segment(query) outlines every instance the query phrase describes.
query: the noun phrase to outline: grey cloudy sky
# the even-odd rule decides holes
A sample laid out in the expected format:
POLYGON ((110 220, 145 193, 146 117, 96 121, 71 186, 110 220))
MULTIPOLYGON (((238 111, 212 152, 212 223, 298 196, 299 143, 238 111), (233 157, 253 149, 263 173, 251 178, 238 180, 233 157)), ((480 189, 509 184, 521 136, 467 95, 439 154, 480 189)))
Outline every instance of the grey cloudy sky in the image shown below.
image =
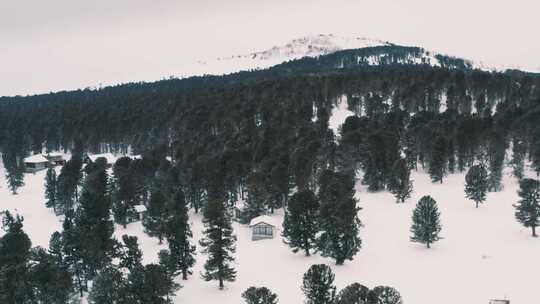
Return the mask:
POLYGON ((484 62, 491 65, 519 66, 528 69, 540 69, 540 37, 540 2, 536 0, 447 0, 443 1, 431 0, 335 0, 331 1, 309 0, 181 0, 177 1, 159 0, 1 0, 0 5, 0 95, 30 94, 144 80, 154 80, 182 73, 183 64, 200 59, 242 54, 264 49, 302 36, 324 33, 370 37, 402 44, 421 46, 433 50, 484 62))

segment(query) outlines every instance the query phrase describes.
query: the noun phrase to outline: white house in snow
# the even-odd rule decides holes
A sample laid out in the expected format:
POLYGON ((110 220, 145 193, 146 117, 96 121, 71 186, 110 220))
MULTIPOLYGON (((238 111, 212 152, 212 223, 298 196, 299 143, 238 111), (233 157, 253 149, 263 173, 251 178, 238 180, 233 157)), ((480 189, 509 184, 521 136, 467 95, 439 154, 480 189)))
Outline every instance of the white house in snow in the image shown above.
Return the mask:
POLYGON ((249 226, 252 230, 252 240, 269 239, 273 238, 276 230, 277 225, 272 217, 266 215, 262 215, 254 218, 250 221, 249 226))
POLYGON ((31 173, 33 173, 41 170, 46 169, 49 164, 49 160, 42 155, 41 154, 37 154, 31 156, 24 159, 25 171, 31 173))

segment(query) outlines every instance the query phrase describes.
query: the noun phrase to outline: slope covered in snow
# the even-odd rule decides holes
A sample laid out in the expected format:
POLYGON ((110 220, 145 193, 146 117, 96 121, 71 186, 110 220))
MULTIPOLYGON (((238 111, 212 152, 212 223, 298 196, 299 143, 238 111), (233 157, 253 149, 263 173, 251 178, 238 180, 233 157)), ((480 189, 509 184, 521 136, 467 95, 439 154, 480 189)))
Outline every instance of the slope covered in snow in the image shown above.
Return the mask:
POLYGON ((255 69, 264 69, 291 60, 307 57, 315 57, 330 54, 341 50, 380 46, 389 46, 393 44, 379 40, 360 37, 347 37, 328 34, 321 34, 319 35, 302 37, 288 42, 284 45, 279 46, 275 46, 269 49, 252 53, 207 60, 200 60, 196 63, 186 66, 184 71, 182 71, 181 76, 185 77, 197 75, 212 74, 218 75, 255 69))
MULTIPOLYGON (((432 183, 425 172, 413 172, 415 190, 411 199, 403 204, 396 204, 392 195, 386 192, 370 193, 358 182, 356 195, 362 208, 358 214, 364 226, 361 230, 362 248, 352 261, 348 261, 342 266, 335 266, 332 260, 323 258, 316 254, 310 257, 292 253, 279 237, 269 240, 251 241, 248 225, 234 224, 234 232, 238 237, 235 267, 238 271, 237 282, 226 283, 226 290, 218 290, 216 282, 206 282, 199 277, 206 257, 198 248, 194 273, 187 281, 178 280, 184 287, 177 292, 174 303, 211 303, 234 304, 242 303, 240 294, 250 286, 267 286, 279 295, 280 303, 302 303, 304 298, 300 288, 303 273, 314 263, 327 263, 335 271, 337 287, 341 288, 353 282, 359 282, 367 286, 386 285, 393 286, 401 292, 405 303, 424 304, 486 303, 493 298, 509 298, 512 304, 531 304, 537 298, 536 281, 523 273, 538 273, 540 266, 536 263, 540 247, 540 239, 530 237, 530 230, 522 227, 515 221, 513 204, 517 201, 517 181, 508 172, 503 176, 504 190, 497 193, 490 193, 486 202, 477 209, 463 194, 464 174, 449 175, 444 184, 432 183), (428 194, 437 200, 441 214, 443 229, 441 235, 445 237, 428 250, 424 246, 409 242, 412 210, 420 197, 428 194)), ((43 187, 44 171, 25 175, 25 184, 18 195, 11 195, 5 185, 3 168, 0 168, 0 207, 24 215, 24 229, 32 239, 34 245, 47 246, 50 233, 62 228, 59 219, 44 206, 43 187)), ((137 235, 144 254, 144 263, 156 261, 158 249, 165 248, 166 244, 158 245, 158 239, 147 237, 140 223, 131 223, 124 229, 117 225, 115 234, 118 238, 123 234, 137 235)), ((191 213, 190 218, 195 240, 201 237, 203 228, 200 215, 191 213)), ((278 223, 282 222, 283 212, 279 210, 272 217, 278 223)))

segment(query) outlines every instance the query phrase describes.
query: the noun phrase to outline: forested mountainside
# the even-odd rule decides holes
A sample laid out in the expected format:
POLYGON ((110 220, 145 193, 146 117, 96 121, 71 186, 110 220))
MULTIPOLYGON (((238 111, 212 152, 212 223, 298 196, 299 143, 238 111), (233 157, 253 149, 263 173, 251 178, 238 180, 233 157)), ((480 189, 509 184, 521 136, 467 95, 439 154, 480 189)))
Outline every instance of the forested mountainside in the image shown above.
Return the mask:
POLYGON ((540 108, 540 76, 518 72, 498 73, 472 69, 469 61, 440 55, 432 55, 420 48, 390 45, 342 51, 315 58, 305 58, 284 63, 269 69, 243 72, 222 76, 211 76, 165 80, 153 83, 135 83, 95 90, 83 90, 24 97, 0 97, 0 121, 2 149, 8 167, 16 170, 22 157, 33 151, 71 149, 74 143, 81 143, 81 149, 93 152, 126 151, 130 146, 136 154, 160 151, 159 155, 171 155, 186 181, 196 178, 206 181, 220 172, 235 187, 251 174, 264 171, 262 179, 271 179, 282 184, 281 194, 287 194, 290 186, 307 187, 322 170, 330 168, 351 171, 364 169, 364 181, 373 190, 385 189, 395 160, 405 157, 410 167, 427 166, 434 181, 441 181, 447 171, 463 170, 480 156, 490 167, 491 188, 497 190, 506 149, 512 143, 514 162, 521 167, 524 157, 530 157, 540 172, 540 129, 537 125, 540 108), (358 115, 347 119, 339 134, 334 134, 327 126, 333 106, 343 101, 358 115))

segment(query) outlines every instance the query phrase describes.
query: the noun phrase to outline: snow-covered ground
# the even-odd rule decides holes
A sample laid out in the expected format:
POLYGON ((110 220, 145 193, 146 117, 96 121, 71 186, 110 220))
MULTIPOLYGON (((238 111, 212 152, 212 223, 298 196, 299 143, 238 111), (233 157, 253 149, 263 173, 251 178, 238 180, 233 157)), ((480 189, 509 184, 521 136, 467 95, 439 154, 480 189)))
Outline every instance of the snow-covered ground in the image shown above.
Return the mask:
MULTIPOLYGON (((537 284, 536 275, 540 270, 540 239, 532 238, 529 231, 515 222, 513 205, 517 200, 517 180, 506 171, 504 178, 504 191, 490 194, 485 204, 476 209, 473 203, 464 197, 464 174, 449 175, 442 184, 432 184, 425 172, 413 172, 415 191, 411 199, 403 204, 395 204, 393 196, 386 192, 369 193, 358 182, 357 195, 361 209, 359 216, 365 226, 360 233, 363 243, 362 248, 352 261, 348 261, 342 266, 335 266, 332 260, 315 255, 309 257, 292 253, 279 237, 269 240, 251 241, 249 227, 234 223, 234 230, 238 237, 236 259, 237 281, 226 284, 226 290, 218 290, 216 282, 205 282, 199 277, 206 256, 198 253, 193 276, 181 283, 184 287, 177 292, 175 303, 211 303, 234 304, 241 303, 240 295, 248 286, 267 286, 279 295, 281 303, 302 303, 303 297, 300 287, 303 273, 314 263, 328 263, 336 273, 336 282, 339 288, 353 282, 359 282, 367 286, 386 285, 398 288, 407 304, 453 304, 457 303, 486 304, 490 298, 508 298, 515 304, 529 304, 537 302, 537 284), (412 210, 420 197, 428 194, 436 199, 440 208, 443 228, 442 239, 429 249, 409 241, 412 210)), ((45 208, 43 194, 44 171, 25 175, 25 185, 18 195, 10 195, 4 180, 4 170, 0 166, 0 209, 7 209, 25 216, 24 227, 35 245, 47 246, 50 234, 62 227, 52 211, 45 208)), ((146 236, 140 223, 132 223, 125 230, 117 226, 116 237, 124 234, 137 235, 144 252, 144 262, 156 261, 158 251, 167 245, 159 245, 157 239, 146 236)), ((191 218, 195 239, 201 238, 203 228, 200 215, 192 214, 191 218)), ((283 213, 280 209, 273 217, 281 223, 283 213)))

